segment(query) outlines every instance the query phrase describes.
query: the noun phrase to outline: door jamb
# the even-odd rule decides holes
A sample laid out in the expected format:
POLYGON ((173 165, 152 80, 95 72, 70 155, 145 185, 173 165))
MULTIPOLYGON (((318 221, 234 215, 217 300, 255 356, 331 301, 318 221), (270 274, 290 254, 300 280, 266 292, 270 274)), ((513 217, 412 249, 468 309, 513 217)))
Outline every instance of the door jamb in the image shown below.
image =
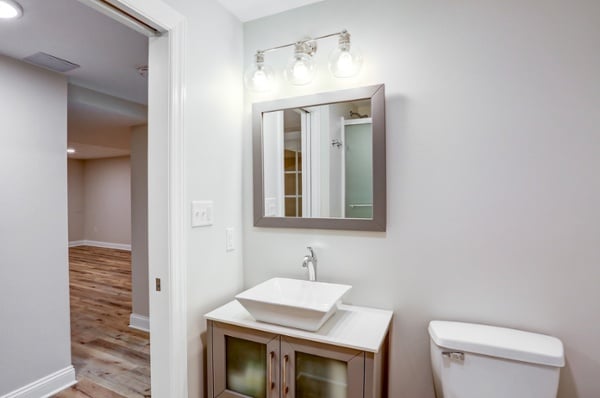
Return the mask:
MULTIPOLYGON (((111 4, 164 31, 168 40, 168 49, 165 53, 168 67, 160 77, 165 79, 168 92, 167 109, 152 109, 152 99, 149 98, 149 112, 158 113, 165 118, 167 127, 166 132, 156 131, 149 125, 149 142, 158 134, 166 134, 167 148, 160 148, 166 152, 157 157, 166 159, 168 169, 165 176, 150 175, 152 168, 149 166, 149 181, 159 181, 167 192, 167 206, 152 206, 149 200, 148 217, 162 219, 167 231, 151 231, 149 222, 149 259, 150 295, 156 295, 150 300, 151 350, 151 375, 152 391, 158 393, 167 391, 170 398, 186 398, 188 394, 187 379, 187 305, 186 270, 185 266, 186 238, 184 223, 184 153, 185 59, 186 19, 167 4, 160 0, 108 0, 111 4), (167 314, 156 313, 152 307, 152 300, 161 300, 167 314), (162 278, 162 292, 156 292, 152 283, 156 277, 162 278), (167 367, 169 372, 159 372, 156 363, 161 363, 161 368, 167 367), (159 255, 153 255, 153 245, 159 247, 159 255), (166 324, 166 332, 158 332, 158 326, 164 330, 166 324), (167 334, 167 339, 159 338, 167 334)), ((91 7, 94 0, 79 0, 91 7)), ((148 152, 149 163, 153 161, 152 153, 148 152)))

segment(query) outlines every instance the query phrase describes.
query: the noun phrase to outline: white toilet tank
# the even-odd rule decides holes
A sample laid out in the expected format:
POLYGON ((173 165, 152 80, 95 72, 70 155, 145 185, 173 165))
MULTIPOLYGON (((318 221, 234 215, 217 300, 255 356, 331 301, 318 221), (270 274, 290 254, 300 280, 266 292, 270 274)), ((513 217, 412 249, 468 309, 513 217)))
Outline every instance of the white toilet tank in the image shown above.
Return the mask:
POLYGON ((437 398, 555 398, 557 394, 560 370, 564 365, 564 352, 562 342, 554 337, 504 328, 468 323, 440 321, 431 321, 429 327, 432 367, 437 398))

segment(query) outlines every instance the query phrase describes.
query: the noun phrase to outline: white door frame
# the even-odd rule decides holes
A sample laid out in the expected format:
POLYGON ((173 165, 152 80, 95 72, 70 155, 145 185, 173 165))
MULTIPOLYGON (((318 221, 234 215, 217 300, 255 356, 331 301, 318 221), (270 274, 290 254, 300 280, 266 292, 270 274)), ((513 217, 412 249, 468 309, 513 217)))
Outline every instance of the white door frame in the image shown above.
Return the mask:
MULTIPOLYGON (((310 113, 303 109, 298 109, 298 113, 300 114, 301 126, 301 149, 300 151, 302 155, 302 188, 301 192, 302 200, 302 217, 312 217, 311 196, 312 198, 312 186, 311 182, 312 172, 312 150, 311 152, 312 145, 311 124, 310 113)), ((297 211, 296 215, 298 215, 298 205, 296 200, 297 211)), ((296 194, 298 194, 298 190, 296 187, 296 194)))
POLYGON ((341 210, 342 210, 341 217, 346 219, 346 200, 345 196, 346 186, 346 139, 345 135, 346 127, 346 119, 342 116, 340 119, 341 133, 340 131, 341 149, 342 149, 341 156, 341 163, 340 167, 341 173, 341 188, 340 192, 341 210))
POLYGON ((285 217, 285 143, 284 120, 284 111, 277 111, 272 113, 277 116, 277 157, 278 155, 275 168, 275 172, 278 177, 276 192, 277 202, 277 214, 274 216, 281 217, 285 217))
MULTIPOLYGON (((186 235, 184 225, 184 116, 186 19, 161 0, 108 0, 114 5, 139 19, 159 28, 166 33, 162 37, 150 38, 148 129, 148 234, 149 256, 151 370, 151 381, 152 395, 158 397, 187 398, 187 372, 186 261, 186 235), (161 278, 161 291, 155 290, 155 278, 161 278)), ((79 0, 93 7, 95 0, 79 0)))
POLYGON ((301 119, 302 169, 302 191, 303 217, 321 217, 321 113, 321 106, 312 107, 299 109, 301 119))

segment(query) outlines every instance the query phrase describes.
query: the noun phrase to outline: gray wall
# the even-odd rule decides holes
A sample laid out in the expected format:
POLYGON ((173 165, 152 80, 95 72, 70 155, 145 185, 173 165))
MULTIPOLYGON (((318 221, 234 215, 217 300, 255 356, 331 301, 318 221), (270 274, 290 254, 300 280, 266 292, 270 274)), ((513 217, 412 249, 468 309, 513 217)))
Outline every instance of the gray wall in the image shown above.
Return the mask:
POLYGON ((0 131, 0 181, 3 193, 0 197, 0 278, 2 285, 0 292, 0 396, 71 365, 70 349, 67 241, 67 172, 66 149, 67 117, 67 83, 64 77, 5 57, 0 55, 0 108, 2 112, 2 127, 0 131))
POLYGON ((101 159, 84 160, 84 239, 94 241, 122 244, 131 244, 131 177, 130 156, 101 159))
POLYGON ((86 241, 96 241, 114 244, 131 245, 132 257, 132 295, 133 313, 144 316, 149 316, 147 217, 147 126, 140 126, 131 129, 131 157, 124 157, 84 160, 68 159, 68 201, 69 223, 69 242, 86 241))
POLYGON ((77 159, 68 159, 67 167, 68 177, 68 237, 69 242, 79 241, 84 239, 84 210, 85 206, 84 199, 84 161, 77 159))
MULTIPOLYGON (((323 71, 312 85, 302 88, 283 87, 269 97, 247 94, 244 122, 244 266, 246 287, 274 276, 306 277, 300 265, 306 244, 316 246, 321 280, 353 284, 351 303, 395 310, 391 340, 390 397, 433 398, 426 325, 430 319, 448 319, 504 325, 559 336, 566 346, 567 367, 561 373, 560 398, 586 398, 600 396, 600 319, 598 282, 600 278, 600 158, 597 153, 600 146, 600 50, 600 1, 482 1, 377 0, 367 3, 355 0, 331 0, 245 24, 245 63, 250 63, 255 50, 347 28, 354 43, 362 48, 366 63, 360 77, 345 82, 328 77, 326 59, 336 40, 319 43, 318 64, 323 71), (251 137, 250 102, 259 100, 385 82, 387 99, 388 232, 370 233, 253 228, 252 218, 251 137)), ((281 51, 282 55, 267 54, 267 61, 281 68, 292 52, 281 51)))
POLYGON ((132 273, 132 313, 149 317, 149 295, 148 250, 148 163, 147 148, 148 144, 147 125, 133 127, 131 133, 131 239, 132 273))
POLYGON ((73 159, 68 159, 68 198, 69 226, 69 242, 84 240, 127 245, 131 243, 131 180, 130 156, 112 158, 90 159, 81 160, 73 159))

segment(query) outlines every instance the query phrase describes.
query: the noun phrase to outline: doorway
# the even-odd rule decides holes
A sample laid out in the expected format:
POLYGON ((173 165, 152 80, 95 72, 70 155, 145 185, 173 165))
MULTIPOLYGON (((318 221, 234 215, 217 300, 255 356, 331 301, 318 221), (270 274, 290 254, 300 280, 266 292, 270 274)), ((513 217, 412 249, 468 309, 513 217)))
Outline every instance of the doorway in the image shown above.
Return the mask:
MULTIPOLYGON (((151 157, 149 173, 151 182, 149 188, 149 251, 152 286, 160 280, 161 291, 151 293, 151 312, 155 321, 152 326, 152 361, 158 363, 153 368, 157 376, 153 378, 153 391, 157 396, 183 397, 187 388, 186 371, 185 301, 186 289, 180 264, 185 251, 182 230, 182 175, 183 153, 182 149, 183 91, 183 18, 161 1, 111 1, 139 19, 150 20, 164 32, 161 36, 149 38, 150 66, 154 71, 149 78, 151 115, 149 136, 151 157)), ((68 302, 59 300, 66 295, 66 286, 61 286, 62 294, 54 294, 48 285, 48 301, 60 316, 50 311, 40 314, 49 318, 48 326, 61 326, 53 350, 41 351, 39 365, 35 363, 36 353, 26 357, 25 363, 36 367, 31 371, 34 376, 47 374, 58 366, 64 367, 44 378, 26 385, 30 380, 17 378, 3 386, 3 391, 36 389, 42 397, 73 381, 72 369, 69 365, 68 336, 68 302)), ((66 162, 62 139, 55 139, 51 152, 41 145, 50 142, 51 134, 46 134, 35 124, 38 119, 27 109, 23 109, 24 119, 32 126, 41 138, 32 141, 44 156, 48 153, 52 171, 60 172, 56 186, 57 197, 66 194, 66 162)), ((50 110, 58 112, 52 120, 58 132, 55 137, 62 137, 65 132, 62 106, 66 92, 65 80, 57 76, 52 81, 52 88, 62 97, 42 101, 38 91, 32 89, 33 95, 28 95, 28 100, 36 106, 28 109, 50 110)), ((47 236, 51 250, 58 253, 52 260, 57 269, 53 274, 64 273, 55 286, 67 281, 66 270, 66 244, 66 223, 47 236)), ((6 340, 20 344, 19 327, 24 324, 23 331, 34 330, 27 322, 22 322, 15 327, 15 338, 6 340)), ((8 35, 2 34, 4 42, 21 48, 24 37, 7 40, 8 35)), ((7 147, 13 152, 10 160, 23 155, 15 138, 15 145, 7 147)), ((23 297, 30 289, 18 291, 14 289, 8 291, 6 297, 23 297)), ((42 168, 32 181, 36 182, 47 175, 42 168)), ((18 61, 6 61, 8 65, 18 73, 18 61)), ((68 11, 63 17, 77 23, 77 19, 68 11)), ((26 7, 24 18, 19 21, 25 23, 31 20, 26 7)), ((44 299, 44 290, 40 289, 34 299, 44 299)), ((90 5, 106 2, 80 0, 90 5)), ((34 71, 34 67, 21 67, 21 70, 34 71)), ((61 39, 56 44, 68 50, 61 39)), ((20 211, 23 206, 16 202, 14 208, 20 211)), ((39 278, 41 286, 45 282, 43 273, 39 278)), ((37 75, 56 76, 46 72, 41 72, 37 75)), ((20 248, 34 249, 30 243, 20 248)), ((51 180, 44 180, 44 184, 52 185, 51 180)), ((40 264, 44 261, 34 261, 29 264, 40 264)), ((13 23, 7 31, 18 25, 13 23)), ((21 108, 16 107, 15 112, 21 112, 21 108)), ((28 56, 23 53, 18 59, 28 56)), ((12 199, 20 200, 16 194, 12 199)), ((17 180, 14 187, 20 186, 17 180)), ((30 184, 37 187, 43 184, 30 184)), ((52 28, 56 25, 45 25, 52 28)), ((53 2, 37 2, 43 4, 53 2)))
MULTIPOLYGON (((148 164, 148 225, 150 305, 150 318, 154 320, 150 325, 151 357, 151 387, 153 396, 179 398, 187 397, 186 291, 185 272, 183 257, 186 252, 186 245, 183 222, 184 218, 183 172, 184 156, 183 146, 184 66, 185 18, 163 2, 142 0, 114 0, 109 3, 123 12, 106 9, 102 10, 122 22, 135 24, 126 16, 131 15, 139 21, 145 21, 160 31, 162 35, 149 38, 149 69, 155 72, 149 74, 148 156, 150 160, 148 164)), ((92 7, 102 8, 102 2, 95 0, 79 0, 92 7)))

